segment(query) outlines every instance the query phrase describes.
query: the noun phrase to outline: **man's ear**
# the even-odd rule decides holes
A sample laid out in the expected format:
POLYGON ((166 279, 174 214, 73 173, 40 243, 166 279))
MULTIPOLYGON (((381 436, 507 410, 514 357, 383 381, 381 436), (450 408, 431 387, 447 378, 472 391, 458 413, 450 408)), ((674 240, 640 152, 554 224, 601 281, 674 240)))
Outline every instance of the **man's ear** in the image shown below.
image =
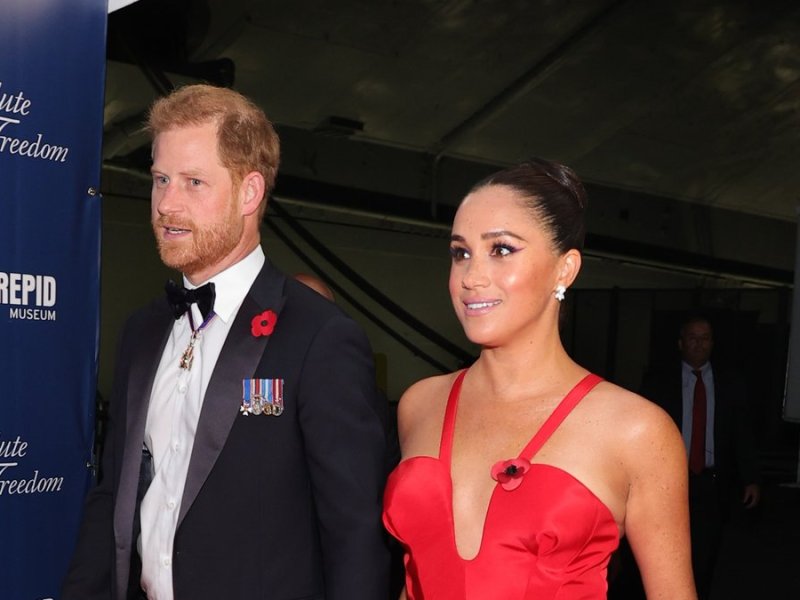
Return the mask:
POLYGON ((262 174, 256 171, 253 171, 244 176, 240 186, 241 210, 243 215, 247 216, 257 212, 262 202, 266 201, 264 197, 265 187, 264 179, 262 174))

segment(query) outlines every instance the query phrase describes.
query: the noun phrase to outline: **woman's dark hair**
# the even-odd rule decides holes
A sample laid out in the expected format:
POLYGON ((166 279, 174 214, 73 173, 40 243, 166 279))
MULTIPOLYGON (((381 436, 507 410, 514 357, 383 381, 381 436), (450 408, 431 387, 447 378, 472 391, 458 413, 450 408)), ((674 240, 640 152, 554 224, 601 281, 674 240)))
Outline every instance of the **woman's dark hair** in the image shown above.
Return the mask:
POLYGON ((472 188, 473 192, 490 185, 500 185, 509 187, 523 197, 526 206, 531 212, 534 218, 550 234, 555 249, 561 254, 572 248, 582 251, 584 243, 585 233, 584 213, 587 205, 587 197, 583 185, 574 172, 568 167, 558 163, 535 157, 493 174, 479 182, 472 188))

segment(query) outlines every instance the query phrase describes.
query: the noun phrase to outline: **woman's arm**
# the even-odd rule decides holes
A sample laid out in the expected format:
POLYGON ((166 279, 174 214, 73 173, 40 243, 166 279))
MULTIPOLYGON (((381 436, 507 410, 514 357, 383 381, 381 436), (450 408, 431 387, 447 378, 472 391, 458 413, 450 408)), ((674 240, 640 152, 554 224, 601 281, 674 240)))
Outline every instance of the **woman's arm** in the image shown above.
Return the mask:
POLYGON ((649 403, 642 407, 640 423, 628 437, 624 455, 630 478, 629 494, 626 504, 625 530, 641 574, 648 600, 697 600, 692 571, 689 527, 687 467, 685 448, 680 433, 669 416, 655 405, 649 403))

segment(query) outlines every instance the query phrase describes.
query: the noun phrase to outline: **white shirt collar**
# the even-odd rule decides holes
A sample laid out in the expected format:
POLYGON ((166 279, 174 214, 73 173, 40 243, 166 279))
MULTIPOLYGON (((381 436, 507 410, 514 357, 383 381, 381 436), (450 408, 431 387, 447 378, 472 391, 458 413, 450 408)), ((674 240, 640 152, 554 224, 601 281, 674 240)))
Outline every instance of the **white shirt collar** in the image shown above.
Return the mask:
POLYGON ((684 361, 682 361, 683 372, 686 374, 692 374, 696 370, 700 370, 704 377, 707 374, 711 367, 710 361, 708 361, 699 367, 699 369, 696 369, 684 361))
MULTIPOLYGON (((241 304, 266 261, 262 247, 258 244, 253 251, 240 261, 212 277, 207 281, 214 282, 215 288, 214 313, 223 321, 227 323, 241 304)), ((195 286, 183 275, 184 285, 189 289, 200 286, 195 286)))

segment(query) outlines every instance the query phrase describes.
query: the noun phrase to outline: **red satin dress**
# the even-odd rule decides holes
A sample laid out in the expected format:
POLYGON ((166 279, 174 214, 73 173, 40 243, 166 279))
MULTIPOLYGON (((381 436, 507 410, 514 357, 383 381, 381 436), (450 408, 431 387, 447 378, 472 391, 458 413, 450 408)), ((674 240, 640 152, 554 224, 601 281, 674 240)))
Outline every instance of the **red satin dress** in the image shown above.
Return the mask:
MULTIPOLYGON (((443 426, 439 457, 417 456, 402 461, 389 477, 384 499, 384 525, 405 547, 406 587, 409 600, 598 600, 607 598, 607 564, 619 541, 619 529, 609 509, 583 484, 564 470, 544 464, 533 464, 522 476, 519 486, 510 491, 497 483, 492 493, 485 519, 481 545, 476 556, 469 560, 462 559, 456 548, 452 507, 451 453, 456 412, 464 371, 456 379, 450 393, 443 426)), ((530 460, 574 407, 602 379, 590 373, 567 395, 519 455, 530 460)), ((592 452, 591 440, 585 440, 587 452, 592 452)))

